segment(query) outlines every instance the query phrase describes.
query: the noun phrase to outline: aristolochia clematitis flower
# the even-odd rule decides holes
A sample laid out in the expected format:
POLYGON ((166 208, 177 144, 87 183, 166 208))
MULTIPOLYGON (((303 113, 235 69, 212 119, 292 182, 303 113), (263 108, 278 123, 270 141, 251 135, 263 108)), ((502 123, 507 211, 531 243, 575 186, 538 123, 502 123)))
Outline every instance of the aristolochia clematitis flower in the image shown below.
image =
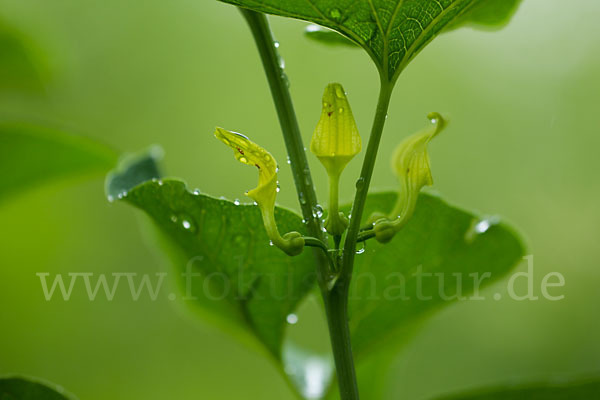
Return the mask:
POLYGON ((432 125, 424 130, 409 137, 399 144, 392 157, 392 168, 397 176, 400 183, 400 188, 396 205, 388 218, 378 219, 373 226, 377 240, 381 242, 387 242, 401 229, 414 213, 419 193, 422 188, 433 184, 427 147, 429 142, 445 128, 446 122, 440 114, 431 112, 428 116, 432 125))
POLYGON ((338 210, 338 196, 339 178, 344 168, 353 157, 360 152, 362 144, 354 118, 343 87, 337 83, 332 83, 327 86, 324 92, 321 117, 313 133, 310 148, 327 170, 329 178, 330 200, 328 206, 329 214, 324 226, 331 235, 341 235, 347 227, 348 221, 338 210))
POLYGON ((273 156, 265 149, 253 142, 244 135, 217 127, 215 133, 216 137, 234 150, 234 155, 237 160, 248 165, 254 166, 258 169, 259 177, 258 186, 245 194, 251 198, 257 203, 261 211, 263 222, 268 235, 273 244, 281 249, 289 255, 296 255, 301 253, 304 247, 304 240, 298 232, 291 232, 287 233, 282 237, 279 232, 276 224, 274 215, 276 195, 278 191, 277 170, 277 163, 273 156))

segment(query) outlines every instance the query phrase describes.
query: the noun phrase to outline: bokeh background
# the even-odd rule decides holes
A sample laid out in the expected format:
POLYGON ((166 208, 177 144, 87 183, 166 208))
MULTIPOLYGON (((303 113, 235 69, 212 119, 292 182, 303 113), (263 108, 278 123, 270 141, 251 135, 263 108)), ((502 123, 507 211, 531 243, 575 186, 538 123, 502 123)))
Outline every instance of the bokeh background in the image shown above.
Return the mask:
MULTIPOLYGON (((512 222, 526 238, 530 253, 534 255, 536 291, 544 274, 557 270, 565 276, 564 301, 493 301, 457 303, 435 316, 395 362, 388 398, 425 399, 440 393, 487 384, 600 374, 600 270, 599 149, 600 145, 600 3, 594 0, 525 0, 509 27, 494 33, 463 29, 441 36, 422 52, 400 78, 394 95, 374 177, 374 188, 393 188, 396 184, 387 164, 393 148, 401 138, 426 124, 425 114, 435 110, 451 114, 451 127, 430 146, 436 189, 451 202, 487 214, 497 214, 512 222)), ((281 163, 281 204, 297 209, 292 180, 278 125, 260 62, 245 24, 235 8, 210 0, 133 1, 121 0, 0 0, 0 17, 31 37, 45 53, 50 72, 45 95, 18 91, 0 94, 1 119, 30 121, 97 139, 122 152, 139 150, 156 143, 164 147, 167 172, 208 193, 235 199, 254 184, 255 172, 234 162, 229 151, 212 137, 215 124, 243 132, 268 147, 281 163)), ((36 272, 152 273, 166 270, 159 252, 147 246, 137 215, 130 207, 105 201, 102 176, 95 179, 49 185, 12 199, 0 206, 0 373, 24 373, 60 383, 83 399, 290 399, 294 398, 269 361, 203 321, 195 321, 164 296, 153 302, 143 296, 137 303, 123 293, 110 302, 100 298, 90 303, 80 286, 69 301, 45 301, 36 272)), ((361 134, 366 141, 376 99, 378 82, 374 66, 362 50, 323 47, 302 37, 303 22, 271 17, 273 29, 280 43, 304 138, 307 143, 319 116, 322 90, 328 82, 339 81, 346 87, 361 134)), ((350 200, 360 163, 356 160, 344 173, 341 192, 344 200, 350 200)), ((322 199, 326 196, 325 175, 314 157, 309 155, 322 199)), ((487 294, 504 291, 505 282, 486 289, 487 294)))

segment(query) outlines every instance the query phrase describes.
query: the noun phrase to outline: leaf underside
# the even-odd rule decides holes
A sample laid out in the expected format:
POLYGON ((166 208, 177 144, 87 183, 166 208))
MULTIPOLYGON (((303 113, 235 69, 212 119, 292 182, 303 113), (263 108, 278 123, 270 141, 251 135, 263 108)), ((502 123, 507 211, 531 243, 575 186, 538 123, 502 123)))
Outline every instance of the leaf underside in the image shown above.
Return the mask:
POLYGON ((384 78, 393 82, 410 61, 436 36, 446 30, 464 25, 471 25, 479 27, 497 27, 505 24, 518 6, 521 0, 219 0, 227 3, 265 13, 309 21, 337 31, 363 47, 374 61, 384 78))

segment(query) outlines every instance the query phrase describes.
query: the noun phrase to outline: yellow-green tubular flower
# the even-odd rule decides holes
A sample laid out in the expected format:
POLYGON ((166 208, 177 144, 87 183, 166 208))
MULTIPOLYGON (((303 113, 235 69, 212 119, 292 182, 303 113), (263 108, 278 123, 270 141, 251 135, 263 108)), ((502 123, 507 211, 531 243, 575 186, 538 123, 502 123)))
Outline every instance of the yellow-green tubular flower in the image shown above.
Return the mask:
POLYGON ((338 196, 339 178, 344 168, 353 157, 360 152, 362 144, 354 118, 343 87, 337 83, 332 83, 326 87, 323 97, 323 106, 321 116, 313 134, 310 147, 312 153, 316 155, 326 169, 329 177, 330 188, 329 215, 325 223, 325 227, 330 234, 341 235, 347 227, 348 221, 338 209, 338 196))
POLYGON ((217 127, 215 133, 216 137, 234 150, 234 155, 237 160, 245 164, 257 167, 259 174, 259 179, 257 187, 245 193, 257 203, 261 211, 263 222, 269 237, 273 244, 281 249, 289 255, 296 255, 301 253, 304 247, 304 240, 298 232, 291 232, 287 233, 282 237, 279 232, 275 220, 274 212, 276 196, 278 191, 277 170, 277 163, 273 156, 265 149, 250 140, 244 135, 217 127))
POLYGON ((445 128, 446 122, 440 114, 432 113, 428 115, 432 125, 424 130, 409 137, 399 144, 392 157, 392 168, 400 181, 400 190, 396 204, 388 219, 378 219, 373 227, 377 240, 383 243, 388 242, 405 224, 410 218, 414 212, 420 190, 425 186, 429 186, 433 184, 427 147, 428 143, 445 128))

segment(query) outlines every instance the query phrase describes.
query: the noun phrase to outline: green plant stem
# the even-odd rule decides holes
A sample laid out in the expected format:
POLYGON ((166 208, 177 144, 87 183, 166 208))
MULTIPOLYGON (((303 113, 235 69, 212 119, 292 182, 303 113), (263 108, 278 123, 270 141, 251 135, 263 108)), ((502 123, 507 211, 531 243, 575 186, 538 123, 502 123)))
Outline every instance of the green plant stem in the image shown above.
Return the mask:
POLYGON ((349 281, 344 280, 342 283, 338 281, 324 298, 327 319, 328 321, 330 337, 332 345, 340 396, 341 400, 359 400, 359 395, 351 343, 351 337, 348 322, 348 290, 349 281))
POLYGON ((246 9, 240 8, 241 13, 245 18, 251 30, 262 61, 278 116, 290 162, 303 216, 307 224, 310 235, 320 239, 324 239, 319 218, 314 215, 314 209, 318 203, 312 180, 303 142, 288 87, 288 82, 284 72, 280 65, 280 58, 266 16, 260 13, 246 9))
POLYGON ((359 179, 356 184, 356 193, 352 208, 349 226, 344 245, 342 256, 342 263, 340 279, 338 280, 342 285, 344 280, 350 281, 352 274, 354 264, 356 244, 360 230, 360 226, 375 163, 382 133, 385 123, 392 92, 393 84, 382 77, 379 96, 374 119, 368 144, 359 179))
MULTIPOLYGON (((314 212, 317 201, 303 144, 284 73, 280 66, 279 58, 267 20, 263 14, 244 9, 240 9, 251 30, 260 54, 276 108, 284 137, 304 218, 307 222, 309 233, 317 239, 324 239, 320 219, 314 212)), ((330 292, 329 288, 328 259, 319 248, 314 250, 317 264, 317 276, 324 300, 341 397, 342 400, 355 400, 359 399, 354 364, 351 348, 347 309, 347 297, 348 289, 346 285, 335 285, 330 292)))

